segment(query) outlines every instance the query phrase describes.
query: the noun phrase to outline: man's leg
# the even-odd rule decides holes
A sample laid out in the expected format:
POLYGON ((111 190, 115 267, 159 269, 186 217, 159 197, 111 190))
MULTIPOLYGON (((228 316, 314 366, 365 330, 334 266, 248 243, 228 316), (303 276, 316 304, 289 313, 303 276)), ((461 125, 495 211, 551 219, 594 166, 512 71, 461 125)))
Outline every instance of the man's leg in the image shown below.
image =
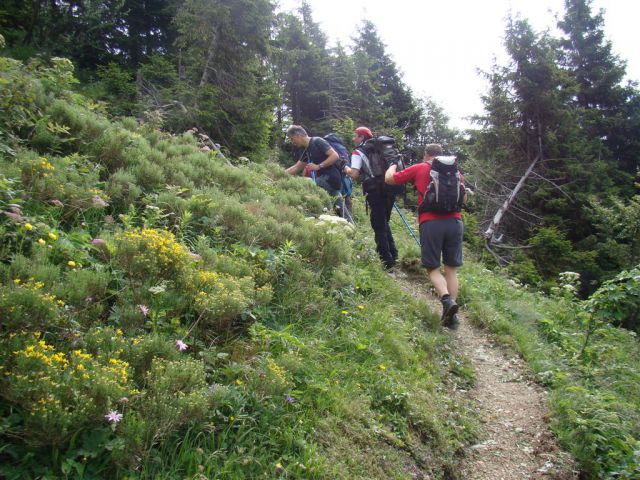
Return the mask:
MULTIPOLYGON (((445 265, 445 276, 440 270, 440 260, 442 253, 442 248, 446 233, 446 220, 433 220, 431 221, 423 222, 420 226, 421 254, 423 267, 427 268, 429 277, 440 298, 443 307, 442 314, 442 321, 445 326, 450 327, 454 327, 454 318, 458 310, 458 306, 448 284, 446 275, 448 270, 445 265)), ((454 286, 457 295, 457 282, 454 286)))
POLYGON ((458 297, 458 287, 457 268, 463 265, 462 253, 463 247, 463 232, 464 230, 462 221, 458 219, 447 219, 445 224, 442 251, 442 256, 445 267, 445 276, 449 292, 454 299, 458 297))
POLYGON ((393 206, 395 202, 395 195, 387 193, 385 199, 386 203, 386 224, 387 238, 389 246, 389 251, 395 263, 398 257, 398 252, 392 233, 390 226, 390 218, 393 211, 393 206))
POLYGON ((329 180, 327 176, 316 176, 316 185, 324 189, 330 196, 335 198, 341 196, 340 189, 335 189, 330 185, 329 180))
MULTIPOLYGON (((463 233, 464 229, 462 221, 457 219, 451 219, 446 221, 446 227, 444 237, 442 254, 446 281, 448 290, 453 300, 457 299, 459 291, 459 286, 457 274, 457 269, 463 264, 462 255, 463 233)), ((456 328, 458 321, 457 314, 453 314, 445 325, 451 328, 456 328)))
POLYGON ((439 297, 441 298, 446 295, 450 295, 447 284, 447 280, 442 274, 439 267, 432 269, 428 269, 428 275, 439 297))
POLYGON ((459 287, 457 275, 457 267, 449 266, 445 264, 444 269, 444 275, 448 292, 456 300, 458 296, 459 287))
POLYGON ((372 192, 367 194, 367 199, 370 209, 370 218, 371 226, 374 232, 377 251, 385 267, 390 268, 395 262, 390 250, 389 239, 388 224, 386 214, 386 206, 383 195, 379 192, 372 192))

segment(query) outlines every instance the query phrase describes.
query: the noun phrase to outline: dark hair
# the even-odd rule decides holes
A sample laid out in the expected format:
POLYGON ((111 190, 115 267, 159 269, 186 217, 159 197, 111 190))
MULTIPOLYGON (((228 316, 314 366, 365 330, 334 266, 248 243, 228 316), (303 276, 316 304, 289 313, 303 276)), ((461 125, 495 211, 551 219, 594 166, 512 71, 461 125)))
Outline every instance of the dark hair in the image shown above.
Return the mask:
POLYGON ((302 127, 298 125, 291 125, 288 129, 286 134, 289 137, 296 135, 300 135, 307 136, 307 131, 302 127))

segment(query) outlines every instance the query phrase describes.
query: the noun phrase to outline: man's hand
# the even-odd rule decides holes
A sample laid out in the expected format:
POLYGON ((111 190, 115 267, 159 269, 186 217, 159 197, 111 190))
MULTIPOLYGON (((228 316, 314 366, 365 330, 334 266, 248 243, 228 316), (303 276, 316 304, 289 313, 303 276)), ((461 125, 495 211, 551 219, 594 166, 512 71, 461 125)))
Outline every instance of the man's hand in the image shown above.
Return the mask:
POLYGON ((357 180, 358 176, 359 178, 360 170, 358 169, 352 168, 348 166, 345 166, 344 171, 345 174, 349 176, 352 180, 357 180))
POLYGON ((305 163, 306 162, 298 161, 293 165, 289 167, 285 170, 288 174, 293 175, 295 175, 304 169, 305 163))
POLYGON ((308 168, 310 171, 314 171, 316 172, 320 170, 321 168, 318 164, 310 163, 308 164, 308 168))

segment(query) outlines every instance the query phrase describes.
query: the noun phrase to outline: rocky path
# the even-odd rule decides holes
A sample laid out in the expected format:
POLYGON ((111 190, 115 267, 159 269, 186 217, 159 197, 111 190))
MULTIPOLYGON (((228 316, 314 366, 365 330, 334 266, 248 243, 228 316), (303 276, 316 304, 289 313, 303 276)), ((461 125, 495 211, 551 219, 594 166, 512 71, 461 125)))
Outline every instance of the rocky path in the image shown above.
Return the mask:
MULTIPOLYGON (((467 480, 578 479, 571 457, 560 450, 548 427, 547 391, 530 380, 530 374, 526 365, 521 359, 502 348, 489 333, 472 326, 461 308, 459 328, 451 333, 458 352, 469 359, 475 371, 476 383, 473 389, 463 394, 471 396, 481 423, 481 430, 478 443, 467 447, 463 461, 461 479, 467 480)), ((395 278, 405 291, 425 300, 439 313, 441 308, 438 300, 427 290, 428 284, 403 278, 395 278)))

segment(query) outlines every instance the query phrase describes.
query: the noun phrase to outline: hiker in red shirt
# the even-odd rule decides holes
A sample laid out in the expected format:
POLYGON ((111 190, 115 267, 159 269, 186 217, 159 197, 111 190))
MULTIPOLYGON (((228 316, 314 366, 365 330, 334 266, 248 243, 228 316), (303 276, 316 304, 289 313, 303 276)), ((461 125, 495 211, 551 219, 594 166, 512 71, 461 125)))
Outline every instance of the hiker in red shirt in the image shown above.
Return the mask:
MULTIPOLYGON (((421 247, 421 257, 422 265, 427 269, 429 277, 441 299, 443 307, 442 321, 445 326, 452 328, 457 327, 457 316, 458 306, 456 302, 458 290, 457 268, 462 265, 462 252, 463 230, 462 218, 459 210, 445 213, 435 213, 431 211, 424 211, 420 208, 419 218, 421 247), (440 270, 441 256, 444 264, 444 276, 440 270)), ((455 166, 455 157, 444 157, 442 147, 437 144, 430 144, 426 146, 423 162, 409 167, 401 172, 397 172, 397 165, 391 165, 385 174, 385 182, 390 185, 401 185, 409 182, 414 184, 418 192, 418 199, 421 206, 425 200, 425 195, 432 180, 432 162, 437 159, 441 164, 455 166)), ((467 199, 462 176, 458 171, 461 196, 459 206, 467 199)))

